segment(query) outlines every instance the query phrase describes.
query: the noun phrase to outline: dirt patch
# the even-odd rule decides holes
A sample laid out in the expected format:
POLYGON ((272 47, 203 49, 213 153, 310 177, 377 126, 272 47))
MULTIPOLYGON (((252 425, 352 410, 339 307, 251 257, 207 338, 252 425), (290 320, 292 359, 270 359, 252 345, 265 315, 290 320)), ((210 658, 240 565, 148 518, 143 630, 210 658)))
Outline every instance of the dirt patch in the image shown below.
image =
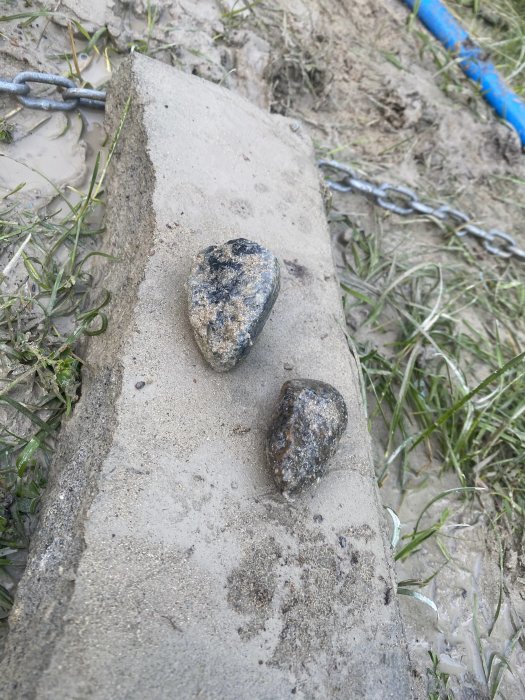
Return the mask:
MULTIPOLYGON (((240 564, 230 575, 228 581, 228 600, 233 610, 245 616, 246 621, 237 631, 246 642, 264 630, 272 615, 273 608, 278 608, 284 621, 269 664, 281 667, 284 660, 294 659, 294 666, 291 670, 299 677, 307 672, 310 660, 321 655, 326 657, 327 668, 336 665, 343 668, 345 664, 345 648, 334 640, 334 630, 360 629, 367 616, 367 605, 370 594, 376 587, 376 569, 373 556, 366 546, 366 542, 359 542, 358 531, 366 533, 368 525, 329 534, 329 539, 322 526, 323 518, 320 513, 308 518, 306 512, 287 504, 268 502, 265 508, 275 524, 275 537, 258 540, 247 519, 247 537, 250 545, 240 564)), ((385 581, 379 588, 383 593, 386 605, 391 602, 392 591, 385 581)))

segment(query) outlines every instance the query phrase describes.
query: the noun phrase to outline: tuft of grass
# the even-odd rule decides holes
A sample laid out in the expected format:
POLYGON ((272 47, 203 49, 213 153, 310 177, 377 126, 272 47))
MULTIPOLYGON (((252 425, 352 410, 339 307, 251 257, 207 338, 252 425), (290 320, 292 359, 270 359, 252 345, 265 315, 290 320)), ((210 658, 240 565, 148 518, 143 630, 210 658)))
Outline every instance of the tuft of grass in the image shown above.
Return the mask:
POLYGON ((525 96, 525 0, 457 0, 450 3, 451 9, 455 10, 481 47, 486 50, 498 69, 517 93, 525 96))
MULTIPOLYGON (((495 700, 500 697, 500 687, 506 671, 517 677, 510 659, 519 643, 523 644, 523 640, 524 634, 522 625, 517 629, 511 639, 508 640, 502 651, 494 651, 487 642, 481 636, 479 628, 479 620, 478 599, 475 594, 474 598, 473 621, 474 635, 476 642, 476 646, 479 656, 480 665, 482 670, 487 691, 487 695, 490 700, 495 700)), ((521 681, 522 689, 525 690, 525 685, 521 681)))
POLYGON ((276 46, 270 62, 265 71, 265 78, 270 87, 270 111, 279 114, 292 114, 298 95, 309 95, 316 110, 327 101, 333 76, 327 67, 325 58, 326 48, 323 43, 323 39, 318 37, 313 41, 303 39, 297 28, 293 13, 286 10, 274 3, 268 3, 261 0, 238 0, 230 7, 220 0, 219 5, 222 10, 221 19, 223 30, 214 36, 214 40, 228 43, 232 38, 232 33, 241 27, 252 28, 276 46))
POLYGON ((8 15, 0 15, 0 22, 7 22, 23 20, 20 25, 22 27, 30 26, 35 20, 41 17, 51 18, 56 16, 65 17, 64 13, 44 10, 33 10, 35 11, 30 11, 8 15))
MULTIPOLYGON (((520 553, 523 542, 525 503, 525 283, 518 264, 486 258, 477 264, 461 239, 451 238, 449 248, 417 249, 417 261, 411 261, 409 252, 395 244, 389 250, 382 244, 380 228, 374 233, 364 233, 345 215, 331 214, 332 227, 346 264, 341 279, 350 344, 360 358, 370 431, 381 436, 384 452, 375 465, 380 486, 394 477, 401 492, 424 485, 431 469, 453 470, 460 484, 430 497, 409 533, 402 535, 399 517, 388 507, 393 526, 391 541, 395 562, 404 562, 433 541, 444 559, 428 577, 398 581, 397 594, 409 597, 439 614, 438 605, 424 589, 454 560, 447 547, 450 530, 469 525, 450 521, 455 514, 451 498, 477 498, 499 552, 499 595, 491 620, 479 619, 475 600, 473 614, 474 636, 487 697, 497 698, 507 673, 514 675, 514 652, 523 641, 523 624, 516 622, 512 636, 502 644, 491 637, 502 612, 505 595, 504 560, 509 546, 520 553), (428 516, 442 500, 446 504, 430 523, 428 516)), ((450 677, 439 668, 439 657, 431 651, 431 666, 427 671, 428 693, 431 698, 455 698, 450 677)))
POLYGON ((0 118, 0 143, 10 144, 13 140, 13 133, 14 127, 3 118, 0 118))
POLYGON ((433 666, 427 670, 427 676, 429 684, 428 700, 455 700, 455 696, 449 686, 450 676, 439 669, 439 657, 431 650, 428 652, 433 666))
MULTIPOLYGON (((0 375, 0 546, 13 552, 28 547, 32 516, 36 513, 44 487, 56 433, 64 416, 69 415, 79 396, 81 361, 74 351, 82 335, 104 332, 107 322, 103 311, 107 298, 93 308, 86 304, 92 280, 85 267, 89 257, 97 253, 92 248, 102 229, 89 223, 95 207, 101 205, 91 191, 77 204, 51 214, 36 215, 12 210, 5 200, 0 208, 0 242, 11 254, 2 274, 0 290, 0 349, 3 357, 0 375)), ((3 575, 0 590, 0 608, 6 613, 10 606, 9 581, 3 575)), ((7 557, 3 574, 9 575, 11 563, 7 557)))
POLYGON ((363 368, 366 389, 373 402, 369 412, 371 422, 379 421, 387 435, 383 461, 377 465, 379 484, 396 473, 402 491, 435 459, 456 472, 461 487, 486 486, 493 497, 498 519, 510 527, 522 528, 525 511, 525 473, 523 469, 525 453, 525 283, 511 264, 502 269, 470 267, 458 262, 446 265, 426 261, 411 264, 394 253, 382 250, 376 234, 366 234, 354 228, 345 256, 347 268, 342 280, 347 318, 363 368), (416 457, 423 465, 412 462, 416 445, 424 445, 426 458, 416 457))
POLYGON ((158 6, 151 4, 150 0, 147 0, 146 15, 146 38, 134 40, 129 46, 130 52, 133 53, 134 51, 148 55, 150 54, 150 44, 154 28, 159 18, 160 13, 158 6))
MULTIPOLYGON (((511 87, 521 96, 525 96, 525 0, 455 0, 447 3, 447 7, 454 12, 473 39, 484 51, 511 87)), ((421 30, 413 11, 408 20, 409 30, 417 37, 420 48, 420 54, 429 53, 437 67, 436 77, 441 88, 448 95, 460 96, 466 88, 476 91, 476 86, 462 76, 460 70, 453 70, 458 60, 426 32, 421 30)))
POLYGON ((219 3, 223 10, 221 18, 226 33, 238 29, 242 26, 246 19, 253 15, 253 9, 263 1, 261 0, 254 0, 250 2, 249 0, 237 0, 229 10, 225 5, 225 3, 221 2, 219 3))
POLYGON ((27 547, 35 515, 45 486, 57 432, 63 419, 69 415, 78 399, 81 380, 82 359, 76 352, 82 337, 103 334, 107 327, 107 317, 104 310, 109 301, 109 294, 103 290, 92 291, 93 280, 89 264, 95 256, 110 257, 97 250, 102 233, 103 185, 108 165, 113 153, 129 107, 129 100, 102 171, 97 158, 87 193, 71 192, 71 198, 59 193, 56 201, 39 213, 18 210, 12 202, 12 192, 0 201, 0 241, 2 268, 0 275, 0 619, 6 618, 12 602, 12 593, 24 564, 21 553, 27 547))

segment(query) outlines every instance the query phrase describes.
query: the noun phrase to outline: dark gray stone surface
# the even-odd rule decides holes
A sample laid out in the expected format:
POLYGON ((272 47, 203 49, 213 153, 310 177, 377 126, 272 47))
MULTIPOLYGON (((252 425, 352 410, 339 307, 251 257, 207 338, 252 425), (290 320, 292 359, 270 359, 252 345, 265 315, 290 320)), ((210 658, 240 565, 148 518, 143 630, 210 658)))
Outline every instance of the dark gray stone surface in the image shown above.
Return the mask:
POLYGON ((215 370, 221 372, 230 370, 249 352, 268 317, 279 291, 280 273, 278 260, 270 251, 257 243, 243 238, 239 238, 220 245, 210 246, 198 253, 194 260, 188 282, 188 299, 189 317, 197 343, 205 358, 215 370))
POLYGON ((275 480, 282 493, 293 493, 318 480, 324 473, 328 460, 335 454, 339 441, 347 426, 348 416, 345 401, 339 392, 331 385, 320 381, 304 379, 286 381, 281 390, 277 406, 267 435, 267 458, 275 480))

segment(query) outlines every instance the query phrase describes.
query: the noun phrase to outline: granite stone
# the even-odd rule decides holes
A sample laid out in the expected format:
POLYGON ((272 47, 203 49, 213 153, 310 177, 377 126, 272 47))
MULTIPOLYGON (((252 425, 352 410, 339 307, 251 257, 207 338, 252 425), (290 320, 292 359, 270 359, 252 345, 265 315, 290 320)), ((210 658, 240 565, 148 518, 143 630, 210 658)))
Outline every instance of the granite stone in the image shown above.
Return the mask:
POLYGON ((280 270, 277 258, 267 249, 255 242, 240 238, 218 245, 210 246, 198 253, 194 259, 188 281, 188 297, 189 319, 193 329, 196 341, 205 359, 218 373, 230 370, 248 353, 266 322, 279 291, 280 281, 280 270))
POLYGON ((297 379, 284 382, 267 436, 267 460, 279 489, 284 493, 293 493, 320 479, 324 472, 328 461, 336 452, 339 441, 347 426, 347 410, 343 397, 332 385, 320 381, 304 379, 297 379))

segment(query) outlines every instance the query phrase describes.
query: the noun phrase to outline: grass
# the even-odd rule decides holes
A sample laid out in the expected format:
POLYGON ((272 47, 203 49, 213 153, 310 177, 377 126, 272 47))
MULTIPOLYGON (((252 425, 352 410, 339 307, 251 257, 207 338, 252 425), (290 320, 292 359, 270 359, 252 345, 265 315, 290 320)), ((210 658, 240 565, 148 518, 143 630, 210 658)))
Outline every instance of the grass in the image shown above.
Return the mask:
MULTIPOLYGON (((37 212, 22 210, 18 203, 22 184, 0 200, 0 248, 4 251, 0 264, 0 620, 5 620, 12 604, 12 594, 25 563, 25 553, 46 482, 57 433, 63 420, 72 411, 80 392, 82 360, 76 352, 82 337, 103 333, 108 325, 104 309, 110 298, 103 290, 93 291, 90 263, 94 256, 102 255, 97 249, 102 232, 103 184, 107 166, 99 173, 98 160, 87 193, 70 190, 64 195, 57 191, 57 198, 46 210, 37 212)), ((116 50, 106 26, 90 33, 78 22, 59 12, 30 10, 15 15, 0 15, 0 24, 15 21, 22 30, 40 18, 48 21, 57 16, 68 19, 66 34, 70 50, 56 55, 55 59, 68 62, 69 76, 80 80, 83 86, 91 86, 82 80, 75 37, 81 38, 83 54, 103 54, 109 71, 111 67, 110 54, 116 50)), ((159 15, 158 8, 147 1, 145 36, 129 45, 129 50, 150 53, 152 33, 159 15)), ((0 142, 11 143, 13 126, 1 118, 0 123, 0 142)), ((109 150, 108 163, 115 145, 115 141, 109 150)))
POLYGON ((79 396, 82 361, 76 351, 82 337, 102 334, 106 329, 108 320, 103 309, 109 301, 109 294, 100 289, 93 293, 89 262, 96 256, 109 257, 97 250, 102 233, 103 185, 107 169, 127 113, 128 103, 102 172, 97 159, 87 192, 70 191, 70 197, 57 192, 57 200, 45 210, 37 214, 19 210, 11 202, 21 186, 0 201, 0 242, 7 254, 0 277, 0 460, 0 619, 6 618, 12 602, 11 591, 17 579, 17 566, 24 566, 19 551, 27 549, 33 518, 45 486, 57 432, 64 418, 70 414, 79 396))
MULTIPOLYGON (((457 16, 464 28, 468 31, 475 43, 483 49, 513 90, 520 96, 525 96, 525 0, 450 0, 444 4, 457 16)), ((450 96, 460 97, 468 86, 471 91, 479 92, 475 85, 463 77, 461 71, 456 69, 457 59, 425 31, 421 30, 421 26, 411 14, 409 21, 409 28, 419 40, 420 54, 429 53, 437 68, 435 78, 443 91, 450 96)), ((470 104, 472 109, 476 109, 476 104, 470 104)))
POLYGON ((454 696, 449 687, 449 682, 450 678, 449 674, 444 673, 439 670, 439 657, 433 652, 429 650, 429 655, 431 660, 432 666, 427 673, 429 680, 429 684, 430 688, 428 696, 428 700, 454 700, 454 696))
MULTIPOLYGON (((388 250, 381 242, 381 225, 371 234, 358 229, 345 215, 334 213, 330 216, 336 237, 350 227, 352 236, 343 251, 346 268, 342 276, 345 310, 351 339, 361 363, 369 426, 376 441, 381 434, 384 451, 376 466, 379 485, 393 478, 400 493, 424 487, 431 470, 451 470, 457 475, 458 486, 429 498, 412 531, 401 537, 399 517, 389 508, 393 523, 392 543, 395 561, 402 562, 421 550, 422 545, 432 538, 443 556, 443 564, 424 579, 399 581, 398 593, 412 598, 439 613, 434 600, 419 592, 453 560, 447 549, 448 522, 454 514, 454 498, 478 499, 477 508, 484 513, 500 546, 500 595, 491 624, 476 636, 481 665, 484 669, 488 697, 497 698, 505 672, 511 671, 510 658, 518 643, 523 643, 523 628, 518 628, 503 650, 494 651, 489 638, 500 615, 504 591, 504 558, 507 551, 519 552, 522 546, 525 517, 525 282, 518 266, 486 257, 478 262, 460 238, 450 237, 447 246, 426 251, 419 246, 416 261, 410 261, 410 251, 393 243, 388 250), (433 523, 424 524, 442 500, 446 502, 433 523)), ((430 697, 454 698, 447 675, 439 671, 437 656, 431 652, 432 666, 429 670, 430 697)))
POLYGON ((249 0, 237 0, 229 10, 227 5, 219 0, 219 4, 223 11, 221 15, 221 21, 226 32, 238 29, 242 26, 248 16, 253 13, 254 8, 262 2, 262 0, 254 0, 250 2, 249 0))
POLYGON ((10 144, 13 139, 13 135, 12 135, 14 127, 8 122, 4 119, 0 117, 0 143, 10 144))
POLYGON ((150 54, 150 44, 154 28, 159 18, 159 10, 157 6, 151 4, 150 0, 147 0, 146 13, 146 35, 144 38, 136 40, 129 44, 129 48, 131 53, 135 51, 148 55, 150 54))
MULTIPOLYGON (((103 55, 108 71, 111 72, 111 54, 127 53, 118 49, 107 26, 98 27, 91 34, 82 23, 70 17, 67 13, 59 11, 49 11, 35 9, 20 13, 0 15, 0 23, 17 22, 17 26, 22 29, 32 25, 35 21, 42 18, 46 20, 46 24, 40 35, 44 34, 47 23, 56 18, 67 22, 67 32, 70 51, 63 51, 57 54, 51 54, 49 58, 68 61, 69 69, 67 77, 81 81, 82 87, 94 87, 89 83, 84 82, 78 64, 78 53, 103 55), (81 48, 77 47, 76 40, 83 42, 81 48)), ((152 35, 159 18, 161 10, 158 5, 154 5, 148 0, 146 10, 144 33, 143 37, 137 38, 128 44, 127 51, 131 53, 136 52, 150 55, 175 45, 152 46, 153 39, 152 35)), ((0 32, 0 36, 9 37, 0 32)))
POLYGON ((525 97, 525 0, 456 0, 456 2, 450 2, 450 6, 461 18, 468 30, 472 32, 480 46, 488 51, 492 60, 516 92, 525 97))
MULTIPOLYGON (((5 197, 0 206, 0 243, 13 253, 4 270, 0 292, 0 346, 3 357, 0 390, 0 410, 4 408, 0 430, 0 543, 5 585, 10 573, 10 555, 27 547, 31 526, 31 516, 35 514, 45 485, 56 433, 64 417, 69 415, 79 394, 81 361, 74 351, 82 335, 103 332, 107 323, 102 309, 106 300, 93 309, 86 305, 92 279, 85 267, 102 229, 89 224, 94 208, 100 205, 93 180, 89 192, 73 207, 64 200, 65 210, 37 215, 16 211, 9 206, 9 199, 5 197)), ((9 584, 0 587, 0 604, 5 616, 10 606, 9 584)))
POLYGON ((525 456, 525 364, 523 351, 525 334, 525 284, 512 265, 501 269, 475 265, 467 251, 465 261, 445 265, 423 261, 412 265, 394 251, 389 253, 380 249, 377 236, 354 229, 346 257, 348 268, 343 284, 346 310, 354 334, 364 373, 366 388, 373 398, 370 420, 381 420, 387 435, 384 458, 378 469, 379 484, 395 475, 402 490, 425 469, 410 464, 410 455, 418 444, 424 445, 428 461, 439 460, 445 469, 455 470, 461 487, 485 485, 493 496, 499 518, 510 527, 521 528, 525 511, 525 473, 522 467, 525 456), (373 342, 367 339, 372 333, 378 340, 373 342))
POLYGON ((214 41, 223 41, 227 46, 233 39, 233 33, 242 27, 254 31, 271 43, 274 49, 269 63, 265 69, 265 77, 270 89, 270 113, 291 114, 298 96, 309 96, 316 110, 326 102, 333 76, 327 68, 324 56, 326 49, 320 40, 312 41, 301 38, 293 20, 293 13, 281 7, 278 3, 259 0, 238 0, 231 6, 219 0, 219 5, 222 10, 221 19, 223 30, 214 36, 214 41))

